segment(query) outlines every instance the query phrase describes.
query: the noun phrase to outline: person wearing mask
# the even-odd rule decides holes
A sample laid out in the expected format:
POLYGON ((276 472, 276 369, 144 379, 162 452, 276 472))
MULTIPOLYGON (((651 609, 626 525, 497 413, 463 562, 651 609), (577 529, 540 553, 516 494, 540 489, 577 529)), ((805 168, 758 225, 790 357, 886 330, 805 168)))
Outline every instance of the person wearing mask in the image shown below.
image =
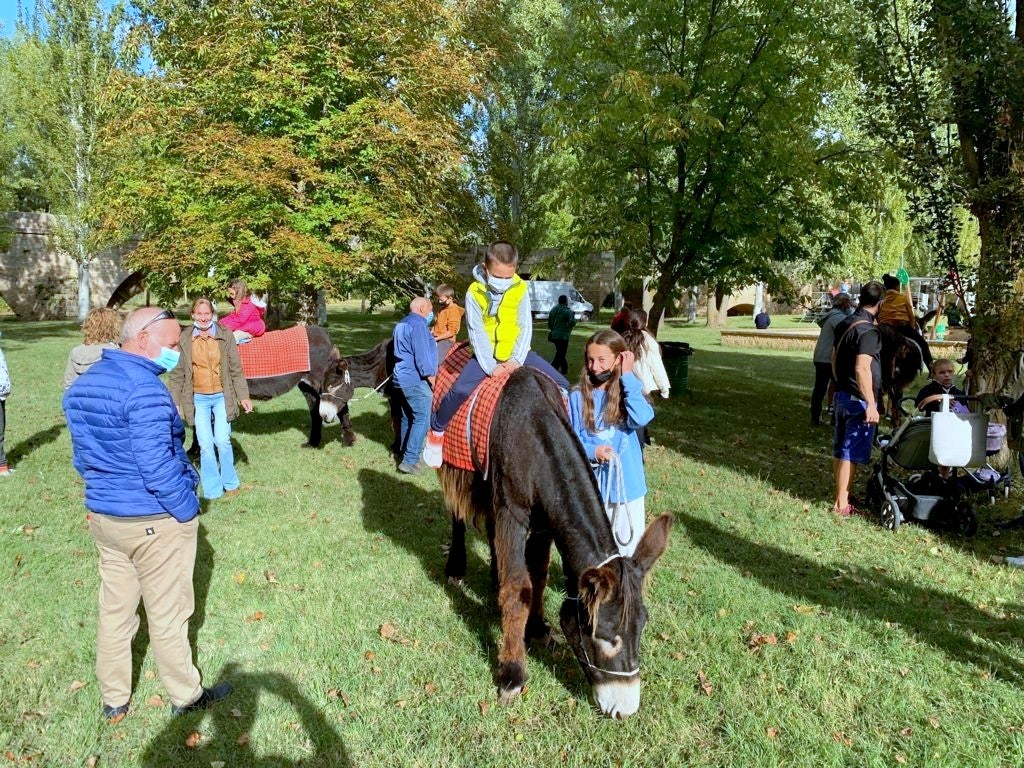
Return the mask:
POLYGON ((193 660, 187 628, 195 607, 193 578, 199 525, 198 477, 183 448, 184 427, 170 394, 159 377, 178 365, 181 328, 172 312, 149 306, 131 311, 123 325, 119 349, 104 349, 100 359, 65 392, 62 403, 72 440, 72 462, 85 482, 85 505, 89 512, 89 529, 98 550, 100 579, 96 666, 104 719, 112 725, 127 717, 132 688, 132 640, 140 625, 137 609, 140 599, 145 606, 150 644, 161 680, 169 695, 174 716, 201 709, 229 695, 233 689, 227 681, 205 689, 193 660))
POLYGON ((247 414, 253 410, 237 347, 232 333, 214 320, 212 302, 203 296, 193 302, 191 313, 193 324, 182 331, 180 337, 181 362, 168 376, 168 387, 180 412, 187 424, 195 427, 196 440, 200 449, 200 476, 204 498, 211 500, 239 495, 240 480, 234 465, 234 456, 231 441, 231 423, 238 417, 240 406, 247 414))

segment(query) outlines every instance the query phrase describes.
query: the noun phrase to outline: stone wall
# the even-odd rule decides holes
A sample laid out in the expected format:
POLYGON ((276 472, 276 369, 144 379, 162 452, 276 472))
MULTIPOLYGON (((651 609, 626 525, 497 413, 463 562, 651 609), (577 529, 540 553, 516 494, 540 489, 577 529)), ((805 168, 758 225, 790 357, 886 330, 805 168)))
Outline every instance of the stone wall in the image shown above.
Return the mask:
MULTIPOLYGON (((46 213, 17 213, 5 213, 3 220, 4 235, 0 243, 7 248, 0 255, 0 294, 19 319, 76 319, 78 307, 78 264, 69 254, 59 247, 54 234, 56 217, 46 213)), ((122 283, 131 276, 122 266, 123 255, 134 246, 128 245, 105 251, 93 260, 89 274, 92 307, 104 306, 122 283)))

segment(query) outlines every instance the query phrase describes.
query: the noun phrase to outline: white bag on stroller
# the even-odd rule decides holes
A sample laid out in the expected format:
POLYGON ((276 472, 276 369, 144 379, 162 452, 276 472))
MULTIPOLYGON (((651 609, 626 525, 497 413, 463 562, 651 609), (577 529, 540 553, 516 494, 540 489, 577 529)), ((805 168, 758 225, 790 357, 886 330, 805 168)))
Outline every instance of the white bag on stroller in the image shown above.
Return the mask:
POLYGON ((941 410, 931 415, 931 432, 929 458, 936 465, 950 467, 982 466, 985 462, 988 419, 985 413, 958 414, 949 410, 951 396, 943 394, 941 410))

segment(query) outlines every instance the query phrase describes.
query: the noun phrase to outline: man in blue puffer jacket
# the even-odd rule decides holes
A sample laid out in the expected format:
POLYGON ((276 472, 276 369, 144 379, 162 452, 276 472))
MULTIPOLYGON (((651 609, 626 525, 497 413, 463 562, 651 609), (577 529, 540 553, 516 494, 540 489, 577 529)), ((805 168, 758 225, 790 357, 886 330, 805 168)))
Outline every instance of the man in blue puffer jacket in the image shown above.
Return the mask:
POLYGON ((123 326, 120 349, 105 349, 100 359, 67 390, 62 401, 72 438, 74 466, 85 480, 85 503, 90 513, 90 529, 99 552, 101 577, 96 667, 103 703, 103 715, 111 724, 121 721, 128 712, 132 675, 131 641, 140 625, 136 610, 141 597, 146 609, 151 644, 162 682, 170 695, 174 715, 199 709, 231 693, 226 682, 205 690, 201 685, 200 673, 193 664, 187 626, 194 609, 193 571, 197 546, 199 504, 196 489, 198 477, 183 448, 184 428, 168 391, 158 377, 177 364, 180 326, 171 311, 144 307, 129 314, 123 326))

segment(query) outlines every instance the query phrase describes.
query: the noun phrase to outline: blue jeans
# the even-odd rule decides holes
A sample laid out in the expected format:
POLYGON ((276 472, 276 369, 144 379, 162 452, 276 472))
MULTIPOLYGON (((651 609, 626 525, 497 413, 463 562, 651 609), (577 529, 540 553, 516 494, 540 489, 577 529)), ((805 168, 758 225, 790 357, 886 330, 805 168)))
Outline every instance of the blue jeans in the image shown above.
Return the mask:
POLYGON ((411 466, 418 463, 429 426, 432 401, 432 390, 427 382, 421 380, 418 384, 408 387, 395 387, 400 401, 401 419, 399 441, 399 450, 402 454, 402 462, 411 466))
POLYGON ((194 397, 196 438, 200 447, 200 476, 203 494, 207 499, 214 499, 222 496, 225 490, 237 489, 241 485, 234 466, 233 450, 230 439, 231 427, 227 420, 224 394, 203 394, 196 393, 194 397))

